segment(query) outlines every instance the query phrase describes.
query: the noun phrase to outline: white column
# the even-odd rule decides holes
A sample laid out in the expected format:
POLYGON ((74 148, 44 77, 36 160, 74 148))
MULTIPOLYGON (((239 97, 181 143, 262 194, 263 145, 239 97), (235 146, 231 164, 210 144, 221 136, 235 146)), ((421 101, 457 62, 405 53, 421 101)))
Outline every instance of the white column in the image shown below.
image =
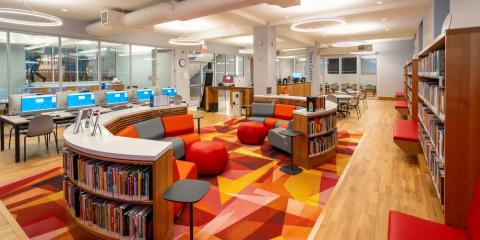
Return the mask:
POLYGON ((267 94, 267 90, 268 88, 271 94, 276 94, 276 33, 275 28, 267 25, 268 26, 260 26, 254 28, 254 40, 253 44, 254 54, 254 76, 253 80, 254 86, 254 94, 267 94))
POLYGON ((321 94, 320 90, 321 84, 321 74, 320 53, 319 48, 318 46, 314 46, 312 47, 308 47, 307 49, 306 64, 306 70, 305 74, 308 81, 311 81, 311 95, 313 96, 317 96, 321 94))
POLYGON ((174 67, 175 77, 174 86, 177 90, 177 94, 181 95, 183 100, 187 102, 188 104, 190 101, 190 78, 188 68, 189 61, 188 58, 188 49, 181 48, 177 48, 176 50, 175 48, 174 67), (183 60, 187 63, 184 67, 180 66, 180 61, 183 60))

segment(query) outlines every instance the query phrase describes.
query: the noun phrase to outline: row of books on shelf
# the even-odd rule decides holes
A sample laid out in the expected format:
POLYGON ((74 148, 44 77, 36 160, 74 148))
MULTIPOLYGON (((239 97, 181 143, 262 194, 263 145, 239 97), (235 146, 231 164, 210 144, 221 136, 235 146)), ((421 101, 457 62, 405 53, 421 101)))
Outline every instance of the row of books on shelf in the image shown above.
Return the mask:
POLYGON ((419 103, 418 110, 419 120, 421 121, 421 125, 424 129, 428 135, 432 144, 433 144, 439 158, 442 159, 444 158, 445 146, 445 129, 444 124, 440 121, 436 115, 431 112, 429 108, 419 103))
POLYGON ((310 135, 314 135, 323 134, 328 132, 334 129, 336 125, 336 119, 335 115, 326 115, 328 116, 324 116, 308 120, 308 134, 310 135))
POLYGON ((407 74, 411 75, 412 73, 412 64, 408 64, 410 65, 407 65, 407 74))
POLYGON ((430 139, 425 131, 421 128, 419 128, 419 140, 423 150, 426 161, 427 166, 430 173, 442 205, 444 204, 444 183, 445 175, 444 166, 444 162, 443 158, 439 158, 435 149, 435 146, 431 143, 431 139, 430 139))
POLYGON ((445 66, 445 51, 443 50, 436 50, 438 51, 430 52, 427 57, 421 58, 419 61, 419 75, 436 77, 440 76, 444 76, 445 66))
POLYGON ((407 82, 408 86, 410 86, 411 88, 412 84, 412 77, 410 76, 407 77, 407 82))
POLYGON ((336 130, 331 133, 327 135, 322 135, 324 136, 314 138, 309 140, 309 154, 310 156, 318 154, 323 152, 337 145, 337 132, 336 130))
POLYGON ((79 158, 77 154, 65 148, 64 153, 64 164, 65 172, 69 178, 77 181, 78 185, 96 193, 111 197, 127 200, 134 200, 139 201, 150 200, 152 190, 151 170, 149 166, 134 165, 126 164, 120 164, 93 159, 85 158, 79 158))
POLYGON ((74 184, 67 179, 64 182, 64 198, 70 212, 83 224, 110 237, 122 239, 143 240, 153 239, 153 211, 152 206, 137 205, 113 201, 101 198, 86 192, 83 192, 74 184))
POLYGON ((445 93, 444 89, 439 87, 438 85, 433 82, 419 82, 418 91, 419 96, 425 101, 427 105, 432 108, 432 112, 433 111, 440 116, 444 116, 445 112, 445 93))

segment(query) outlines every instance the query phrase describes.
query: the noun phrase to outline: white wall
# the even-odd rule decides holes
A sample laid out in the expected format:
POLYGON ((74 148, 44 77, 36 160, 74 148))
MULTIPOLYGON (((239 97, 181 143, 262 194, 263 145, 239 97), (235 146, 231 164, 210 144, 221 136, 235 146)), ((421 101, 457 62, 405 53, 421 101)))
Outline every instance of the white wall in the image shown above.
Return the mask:
POLYGON ((423 49, 431 43, 434 39, 434 3, 432 2, 428 8, 423 18, 423 49))
POLYGON ((480 0, 450 0, 450 12, 452 16, 451 28, 456 28, 475 27, 480 26, 480 0))
POLYGON ((374 51, 378 52, 377 65, 377 77, 378 81, 377 88, 377 95, 380 97, 391 97, 395 96, 395 92, 403 90, 404 66, 407 61, 411 59, 413 52, 413 40, 399 40, 395 41, 391 41, 377 42, 373 43, 373 47, 374 51))

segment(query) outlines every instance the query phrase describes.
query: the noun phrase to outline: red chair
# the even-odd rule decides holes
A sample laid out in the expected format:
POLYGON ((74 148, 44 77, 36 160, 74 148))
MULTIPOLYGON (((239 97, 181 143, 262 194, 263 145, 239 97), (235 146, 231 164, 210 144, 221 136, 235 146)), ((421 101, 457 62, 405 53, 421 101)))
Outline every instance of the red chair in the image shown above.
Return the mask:
POLYGON ((409 215, 394 211, 389 211, 389 218, 388 239, 391 240, 480 240, 480 177, 478 177, 475 191, 474 192, 469 210, 467 220, 467 225, 465 230, 456 228, 422 219, 409 215))
POLYGON ((420 152, 420 148, 418 136, 418 122, 414 120, 408 120, 396 119, 394 123, 393 134, 393 140, 405 153, 410 154, 416 154, 420 152))

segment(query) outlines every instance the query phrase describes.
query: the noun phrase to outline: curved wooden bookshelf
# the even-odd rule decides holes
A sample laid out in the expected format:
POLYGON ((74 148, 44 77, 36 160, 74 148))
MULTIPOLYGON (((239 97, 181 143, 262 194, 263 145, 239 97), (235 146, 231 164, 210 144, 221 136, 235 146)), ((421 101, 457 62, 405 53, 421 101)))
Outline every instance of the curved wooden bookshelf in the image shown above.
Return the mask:
POLYGON ((67 206, 65 209, 65 210, 75 224, 83 229, 83 230, 96 237, 107 240, 116 240, 120 239, 119 237, 111 236, 111 235, 95 229, 81 222, 75 215, 67 206))

